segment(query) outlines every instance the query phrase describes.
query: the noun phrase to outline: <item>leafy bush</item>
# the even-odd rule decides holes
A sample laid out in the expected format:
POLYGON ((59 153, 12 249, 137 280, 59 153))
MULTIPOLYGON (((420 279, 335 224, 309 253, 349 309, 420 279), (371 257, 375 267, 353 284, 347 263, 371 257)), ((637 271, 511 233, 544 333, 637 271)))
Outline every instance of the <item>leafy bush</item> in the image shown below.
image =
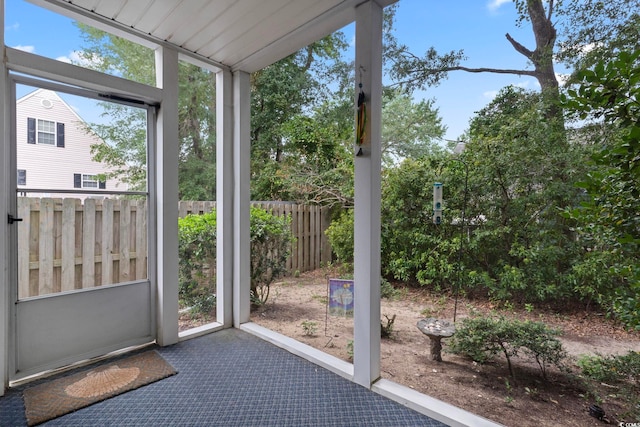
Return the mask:
POLYGON ((636 387, 640 387, 640 352, 630 351, 625 355, 593 356, 583 356, 577 362, 584 375, 597 381, 611 383, 618 383, 627 381, 636 387))
POLYGON ((515 379, 512 363, 512 358, 523 354, 532 358, 536 361, 545 380, 548 365, 560 367, 567 355, 557 337, 559 331, 550 328, 541 322, 510 320, 501 317, 499 318, 468 318, 463 320, 461 325, 456 332, 450 344, 450 352, 466 355, 478 363, 484 363, 501 353, 505 356, 511 377, 515 379))
POLYGON ((389 281, 383 278, 381 280, 381 298, 393 299, 395 297, 399 294, 399 291, 396 289, 394 287, 389 281))
POLYGON ((290 248, 293 238, 290 228, 290 218, 275 216, 263 209, 252 206, 250 224, 251 246, 251 296, 253 305, 262 305, 268 300, 270 284, 276 279, 286 273, 286 261, 290 253, 290 248))
POLYGON ((595 295, 597 301, 611 312, 628 327, 640 330, 640 303, 637 296, 640 291, 640 222, 637 214, 640 209, 640 198, 638 192, 640 180, 640 163, 637 156, 640 151, 640 110, 637 105, 640 94, 640 50, 636 47, 633 52, 617 51, 609 61, 601 61, 590 69, 581 70, 574 78, 580 83, 566 92, 565 107, 576 112, 580 119, 595 118, 600 122, 594 139, 600 149, 591 156, 592 171, 581 181, 575 184, 585 191, 585 196, 578 208, 566 209, 566 215, 577 222, 577 230, 581 241, 586 243, 584 249, 584 267, 575 273, 585 273, 585 279, 578 282, 578 291, 595 295), (589 280, 594 268, 606 279, 595 279, 593 289, 589 280))
POLYGON ((455 276, 455 263, 458 245, 449 241, 458 227, 436 226, 432 225, 432 203, 433 183, 438 180, 436 170, 438 165, 429 160, 419 160, 407 159, 395 168, 386 170, 383 177, 382 200, 381 258, 383 273, 399 280, 442 288, 446 287, 455 276))
MULTIPOLYGON (((179 297, 182 304, 192 308, 192 312, 209 313, 215 305, 216 279, 216 211, 200 215, 189 215, 179 220, 179 297)), ((286 261, 289 255, 290 245, 293 239, 290 229, 290 219, 286 217, 278 217, 258 207, 252 207, 250 212, 251 264, 251 295, 253 304, 264 304, 268 298, 270 284, 286 272, 286 261)))
POLYGON ((621 390, 617 394, 626 401, 630 410, 628 416, 632 419, 640 419, 640 352, 630 351, 624 355, 594 356, 583 356, 576 362, 582 371, 583 375, 599 383, 615 384, 621 390))
POLYGON ((354 354, 354 344, 353 340, 349 340, 346 347, 349 360, 353 360, 354 354))
POLYGON ((200 215, 188 215, 178 220, 179 228, 179 297, 182 305, 192 308, 192 312, 205 314, 210 312, 215 304, 216 280, 215 272, 216 262, 216 211, 200 215))
POLYGON ((334 253, 338 261, 342 263, 353 263, 354 257, 354 213, 353 209, 348 209, 341 214, 337 219, 333 220, 331 224, 325 232, 328 238, 334 253))
POLYGON ((303 329, 303 335, 308 336, 313 336, 316 334, 317 328, 317 323, 313 321, 307 320, 306 320, 301 323, 301 325, 303 329))

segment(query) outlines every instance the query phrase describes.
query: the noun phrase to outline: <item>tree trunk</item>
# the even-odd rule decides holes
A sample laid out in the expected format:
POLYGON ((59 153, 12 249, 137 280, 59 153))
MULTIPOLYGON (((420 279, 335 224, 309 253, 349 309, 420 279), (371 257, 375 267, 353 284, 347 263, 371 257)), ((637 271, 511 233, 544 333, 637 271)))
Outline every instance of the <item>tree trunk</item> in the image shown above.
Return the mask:
POLYGON ((535 49, 531 51, 516 41, 507 33, 506 38, 511 43, 515 50, 523 55, 533 63, 534 69, 533 75, 539 82, 547 110, 546 117, 551 120, 555 121, 562 117, 561 111, 558 104, 559 98, 559 87, 554 67, 553 58, 553 51, 556 43, 557 33, 551 20, 554 6, 553 0, 549 1, 548 10, 545 12, 543 0, 527 0, 527 8, 533 31, 536 45, 535 49))

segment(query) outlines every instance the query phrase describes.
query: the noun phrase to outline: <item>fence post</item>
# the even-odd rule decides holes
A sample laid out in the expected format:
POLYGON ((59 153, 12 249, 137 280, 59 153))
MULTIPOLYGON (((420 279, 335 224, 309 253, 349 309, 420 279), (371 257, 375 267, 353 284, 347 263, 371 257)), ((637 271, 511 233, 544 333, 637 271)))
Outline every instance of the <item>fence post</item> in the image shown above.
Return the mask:
POLYGON ((18 223, 19 230, 19 234, 22 238, 18 239, 18 299, 25 298, 30 296, 30 246, 32 241, 30 232, 32 227, 31 220, 31 213, 32 209, 31 204, 33 199, 25 197, 18 197, 17 203, 18 213, 18 217, 23 218, 22 222, 18 223))
POLYGON ((95 257, 96 227, 96 200, 88 198, 84 200, 83 219, 82 253, 82 287, 85 288, 95 286, 95 266, 96 262, 95 257))
POLYGON ((61 258, 61 290, 66 291, 75 289, 75 273, 76 249, 75 245, 76 233, 76 205, 77 199, 65 198, 62 203, 62 226, 61 237, 62 241, 61 258))

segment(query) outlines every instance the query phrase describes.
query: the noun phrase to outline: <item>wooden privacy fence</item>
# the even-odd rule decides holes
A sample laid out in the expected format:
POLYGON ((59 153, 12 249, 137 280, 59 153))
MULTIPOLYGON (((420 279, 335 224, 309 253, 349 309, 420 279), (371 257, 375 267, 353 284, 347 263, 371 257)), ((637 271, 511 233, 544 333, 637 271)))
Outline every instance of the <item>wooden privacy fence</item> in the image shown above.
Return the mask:
MULTIPOLYGON (((18 297, 22 298, 110 284, 127 282, 147 278, 147 217, 146 200, 108 199, 38 198, 18 197, 18 216, 24 220, 18 224, 18 297)), ((312 270, 331 260, 331 248, 324 233, 330 222, 327 209, 284 202, 254 202, 253 205, 262 207, 276 215, 290 215, 292 232, 296 238, 287 263, 288 270, 292 273, 312 270)), ((179 217, 192 213, 199 214, 208 212, 215 208, 215 202, 201 202, 183 201, 179 203, 179 217)))
POLYGON ((24 220, 18 224, 18 291, 19 298, 143 279, 147 277, 147 228, 146 201, 117 199, 87 199, 83 200, 70 198, 40 198, 18 197, 18 216, 24 220))

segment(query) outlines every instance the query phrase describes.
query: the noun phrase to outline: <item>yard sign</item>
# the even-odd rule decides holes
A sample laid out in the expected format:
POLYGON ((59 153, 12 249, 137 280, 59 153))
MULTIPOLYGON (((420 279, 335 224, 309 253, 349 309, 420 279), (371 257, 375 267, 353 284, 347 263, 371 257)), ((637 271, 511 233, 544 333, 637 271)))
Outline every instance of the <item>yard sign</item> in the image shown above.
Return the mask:
POLYGON ((329 279, 329 300, 328 302, 330 314, 336 316, 353 317, 354 305, 354 284, 353 280, 337 279, 329 279))

